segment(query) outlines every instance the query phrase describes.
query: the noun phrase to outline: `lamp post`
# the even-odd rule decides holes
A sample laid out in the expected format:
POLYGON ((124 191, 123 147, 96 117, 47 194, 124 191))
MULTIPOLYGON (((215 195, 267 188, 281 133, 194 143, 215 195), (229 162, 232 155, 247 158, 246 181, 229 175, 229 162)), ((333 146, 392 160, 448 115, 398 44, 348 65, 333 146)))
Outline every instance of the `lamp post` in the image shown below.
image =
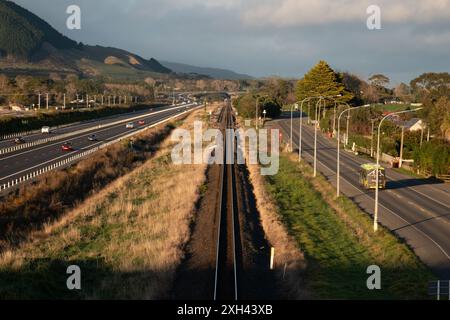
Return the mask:
POLYGON ((293 149, 293 111, 294 109, 298 110, 298 104, 293 104, 291 108, 291 114, 290 131, 290 150, 292 153, 293 149))
POLYGON ((340 95, 332 96, 322 96, 316 97, 320 99, 319 100, 316 105, 316 113, 314 137, 314 172, 313 176, 316 177, 317 175, 317 131, 319 122, 320 114, 320 109, 321 103, 327 99, 334 101, 336 103, 336 98, 343 96, 339 94, 340 95))
POLYGON ((365 108, 371 107, 371 105, 365 105, 357 107, 352 108, 347 104, 346 104, 348 108, 341 113, 338 118, 338 127, 337 146, 337 197, 341 196, 340 195, 340 123, 342 116, 346 113, 352 111, 350 110, 365 108))
POLYGON ((378 221, 379 193, 379 179, 380 157, 380 147, 381 127, 383 122, 388 118, 394 115, 415 112, 423 109, 422 106, 421 108, 417 108, 412 110, 406 110, 393 113, 390 114, 384 117, 380 122, 378 128, 377 150, 376 175, 376 180, 375 199, 374 220, 374 232, 378 232, 378 221))
POLYGON ((258 130, 259 126, 259 119, 258 115, 259 103, 260 99, 264 97, 268 97, 265 95, 263 96, 257 96, 256 102, 255 113, 256 126, 256 130, 258 130))
POLYGON ((375 156, 374 155, 374 124, 377 119, 371 119, 371 126, 372 124, 371 128, 372 132, 371 130, 371 157, 375 156))

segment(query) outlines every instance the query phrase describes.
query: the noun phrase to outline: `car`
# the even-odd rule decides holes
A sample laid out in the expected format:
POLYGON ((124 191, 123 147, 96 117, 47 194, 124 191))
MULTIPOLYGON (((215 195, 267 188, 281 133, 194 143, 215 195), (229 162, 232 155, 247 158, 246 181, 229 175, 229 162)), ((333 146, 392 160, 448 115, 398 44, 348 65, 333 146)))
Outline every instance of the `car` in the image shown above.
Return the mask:
POLYGON ((67 142, 62 145, 62 150, 65 151, 72 151, 74 150, 72 144, 69 142, 67 142))
POLYGON ((130 122, 126 124, 126 128, 129 129, 133 129, 134 127, 134 123, 130 122))
POLYGON ((145 121, 143 120, 141 120, 137 123, 142 126, 145 125, 145 121))
POLYGON ((43 126, 41 129, 41 133, 50 134, 51 132, 51 130, 49 126, 43 126))
POLYGON ((25 143, 25 140, 21 137, 17 137, 19 138, 15 138, 13 142, 15 143, 13 144, 21 144, 25 143))
POLYGON ((97 138, 95 134, 92 134, 88 136, 88 140, 91 141, 97 141, 97 138))

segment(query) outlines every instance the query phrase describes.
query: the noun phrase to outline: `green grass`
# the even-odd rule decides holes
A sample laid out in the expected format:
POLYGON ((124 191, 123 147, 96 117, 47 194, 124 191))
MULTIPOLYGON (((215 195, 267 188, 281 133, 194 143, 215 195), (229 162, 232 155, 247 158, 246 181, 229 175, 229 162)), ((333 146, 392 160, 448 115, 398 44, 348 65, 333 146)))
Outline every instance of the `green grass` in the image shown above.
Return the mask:
POLYGON ((343 198, 335 203, 341 210, 339 215, 324 198, 324 194, 332 198, 332 187, 321 177, 312 184, 310 168, 305 166, 300 168, 297 163, 291 161, 287 156, 283 155, 280 160, 280 170, 278 174, 267 178, 268 189, 273 196, 279 208, 279 213, 289 232, 304 253, 308 266, 305 273, 306 283, 317 298, 336 299, 389 299, 426 298, 428 281, 433 279, 432 274, 417 258, 409 248, 388 231, 383 229, 377 234, 373 234, 371 221, 367 215, 359 210, 350 200, 343 198), (372 291, 367 289, 366 283, 368 276, 365 271, 369 265, 379 265, 382 270, 382 290, 372 291), (321 193, 315 188, 320 187, 321 193))
POLYGON ((408 104, 386 104, 388 105, 383 105, 381 109, 384 111, 387 111, 394 112, 406 110, 406 109, 411 106, 408 104))

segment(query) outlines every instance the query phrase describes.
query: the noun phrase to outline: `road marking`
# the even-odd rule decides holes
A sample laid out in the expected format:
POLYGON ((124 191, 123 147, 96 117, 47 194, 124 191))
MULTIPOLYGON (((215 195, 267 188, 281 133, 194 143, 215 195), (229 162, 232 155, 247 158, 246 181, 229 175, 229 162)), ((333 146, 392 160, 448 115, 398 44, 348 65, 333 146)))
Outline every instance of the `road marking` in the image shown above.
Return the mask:
POLYGON ((134 129, 129 131, 123 132, 114 136, 108 138, 103 141, 98 142, 82 148, 74 152, 68 153, 58 157, 52 159, 29 168, 19 171, 7 176, 0 178, 0 182, 1 181, 20 174, 33 169, 39 167, 43 166, 48 163, 53 162, 62 158, 67 157, 80 153, 85 150, 93 149, 95 146, 100 145, 104 142, 109 141, 111 141, 123 135, 129 134, 130 132, 137 131, 142 128, 137 127, 134 129))
MULTIPOLYGON (((115 125, 109 126, 102 130, 97 130, 95 128, 100 129, 107 124, 102 124, 100 128, 98 128, 99 125, 91 127, 92 130, 85 134, 76 135, 69 137, 59 139, 56 143, 50 144, 43 143, 37 145, 43 145, 42 147, 36 148, 32 148, 26 151, 22 152, 2 158, 0 158, 0 161, 6 160, 12 158, 34 151, 40 150, 47 147, 53 146, 62 142, 62 140, 71 140, 83 137, 90 135, 94 132, 96 133, 106 131, 110 129, 120 127, 124 123, 134 118, 143 118, 145 119, 161 113, 173 111, 187 107, 186 105, 184 106, 179 106, 171 108, 149 113, 141 116, 134 116, 130 118, 121 120, 116 120, 122 122, 115 125)), ((81 130, 86 130, 90 128, 88 128, 81 130)), ((27 149, 29 148, 24 148, 27 149)))
MULTIPOLYGON (((8 159, 20 156, 31 152, 35 152, 39 150, 57 145, 61 145, 62 141, 58 141, 56 142, 51 144, 47 144, 37 148, 30 149, 26 151, 3 158, 0 158, 0 161, 8 160, 8 159)), ((98 134, 98 133, 106 131, 123 126, 123 122, 122 124, 119 124, 100 130, 83 134, 76 136, 75 136, 67 140, 73 140, 82 138, 90 135, 94 133, 98 134)), ((158 112, 160 113, 173 111, 180 108, 181 107, 176 107, 178 108, 169 109, 158 112)), ((152 116, 156 114, 157 113, 152 113, 145 117, 146 118, 152 117, 152 116)), ((45 151, 42 155, 46 155, 45 151)))
MULTIPOLYGON (((423 231, 419 229, 412 223, 408 221, 407 220, 388 208, 380 202, 379 206, 383 208, 388 212, 397 217, 406 223, 408 227, 412 227, 427 238, 444 254, 446 258, 450 261, 450 255, 444 250, 440 244, 433 239, 426 233, 423 231)), ((342 180, 348 182, 346 183, 355 189, 360 193, 362 191, 351 182, 349 181, 344 177, 341 177, 342 180)), ((317 162, 321 164, 328 169, 332 171, 334 171, 332 169, 328 167, 328 166, 318 159, 317 158, 317 162)), ((367 197, 372 201, 375 201, 372 197, 365 193, 361 194, 367 197)), ((312 155, 308 153, 307 154, 311 157, 313 156, 312 155)), ((439 218, 435 216, 434 216, 434 218, 439 218)), ((286 130, 285 127, 284 130, 286 130)))

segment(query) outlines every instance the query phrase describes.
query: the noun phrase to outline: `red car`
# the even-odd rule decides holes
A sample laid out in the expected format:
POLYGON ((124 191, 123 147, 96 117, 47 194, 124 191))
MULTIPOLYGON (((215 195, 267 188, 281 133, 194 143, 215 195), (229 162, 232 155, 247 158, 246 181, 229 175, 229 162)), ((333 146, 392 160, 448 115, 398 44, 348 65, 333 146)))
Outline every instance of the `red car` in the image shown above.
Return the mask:
POLYGON ((145 121, 144 120, 140 120, 139 122, 138 120, 138 124, 142 126, 145 125, 145 121))
POLYGON ((74 150, 72 144, 68 142, 66 144, 65 142, 62 146, 62 150, 65 151, 72 151, 74 150))

